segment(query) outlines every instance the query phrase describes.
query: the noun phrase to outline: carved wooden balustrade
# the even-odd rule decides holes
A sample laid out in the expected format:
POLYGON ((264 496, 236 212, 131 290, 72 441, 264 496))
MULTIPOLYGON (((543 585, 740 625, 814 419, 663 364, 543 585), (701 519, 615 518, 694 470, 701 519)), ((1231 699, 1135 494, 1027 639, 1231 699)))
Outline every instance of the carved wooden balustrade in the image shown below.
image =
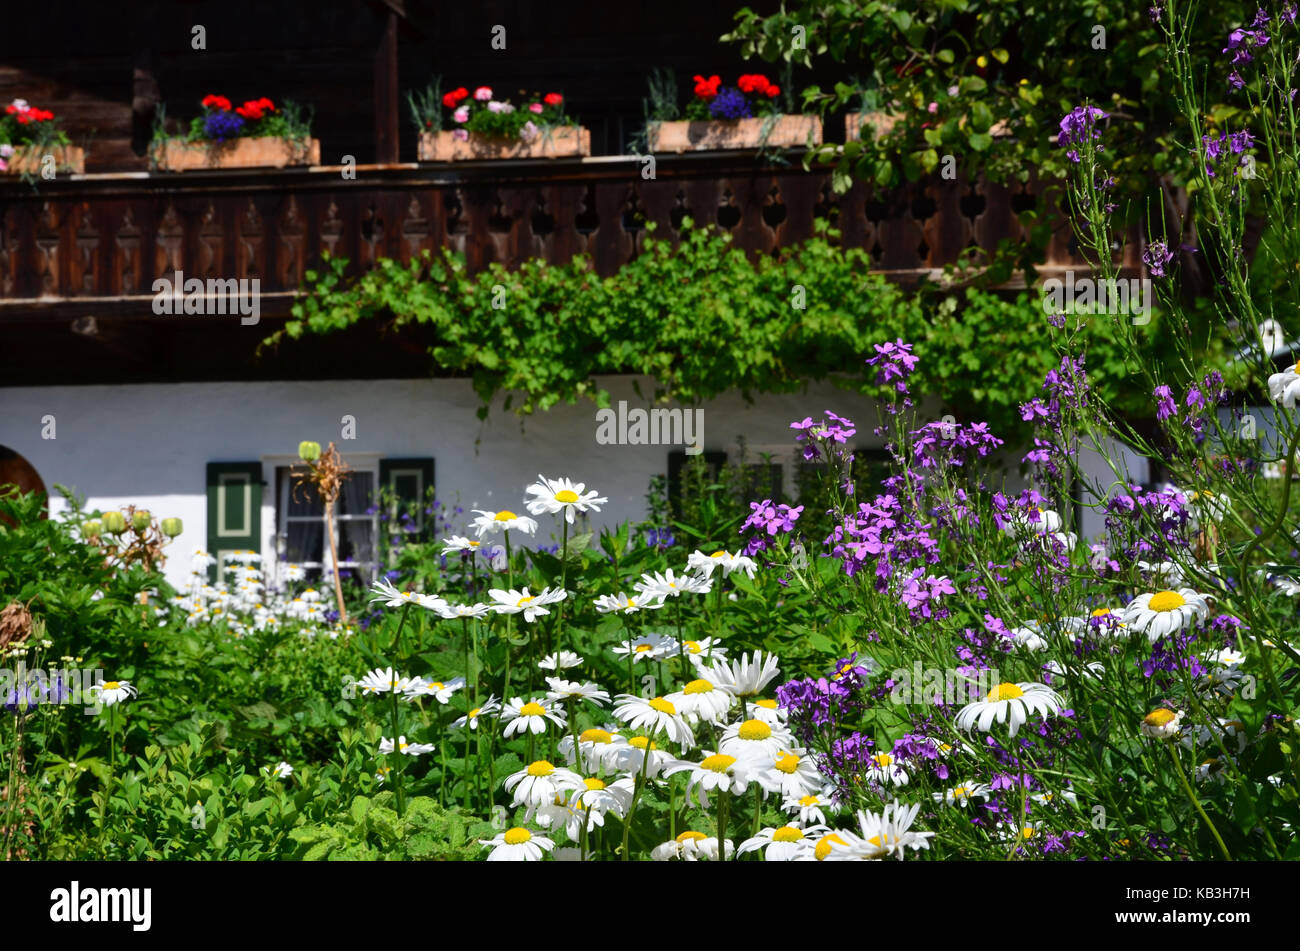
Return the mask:
MULTIPOLYGON (((831 217, 845 246, 867 248, 878 270, 904 283, 938 271, 972 245, 991 249, 1004 239, 1019 240, 1017 209, 1049 200, 1031 188, 933 180, 882 194, 859 184, 845 195, 834 196, 827 171, 757 165, 751 153, 712 153, 659 157, 653 179, 642 178, 643 163, 632 157, 480 163, 460 166, 362 166, 350 180, 337 168, 82 176, 28 185, 9 180, 0 185, 0 334, 11 342, 54 324, 63 335, 43 342, 61 344, 81 323, 153 321, 153 281, 182 271, 187 279, 259 279, 263 320, 284 319, 304 276, 324 252, 348 257, 353 268, 369 268, 380 256, 406 260, 423 250, 447 246, 464 253, 471 271, 497 260, 511 266, 534 256, 556 264, 585 253, 600 274, 610 274, 641 252, 653 221, 656 237, 675 239, 684 217, 730 232, 737 247, 767 255, 811 237, 816 218, 831 217)), ((1050 273, 1082 265, 1071 253, 1070 230, 1053 206, 1042 209, 1058 223, 1044 270, 1050 273)), ((174 331, 156 323, 148 332, 159 339, 174 331)), ((13 370, 14 358, 0 362, 0 370, 13 370)), ((180 358, 164 350, 155 360, 180 358)))

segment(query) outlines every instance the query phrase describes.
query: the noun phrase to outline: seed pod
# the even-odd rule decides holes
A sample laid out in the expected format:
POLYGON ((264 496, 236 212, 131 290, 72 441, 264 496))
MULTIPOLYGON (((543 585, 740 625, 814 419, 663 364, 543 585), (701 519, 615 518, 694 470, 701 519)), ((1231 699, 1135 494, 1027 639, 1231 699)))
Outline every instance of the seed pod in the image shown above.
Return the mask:
POLYGON ((318 442, 304 441, 299 444, 299 454, 302 459, 308 462, 313 462, 318 460, 321 455, 321 447, 318 442))
POLYGON ((96 519, 83 522, 81 527, 84 535, 89 538, 100 535, 103 529, 102 522, 96 519))
POLYGON ((183 531, 183 523, 180 518, 172 517, 162 519, 161 526, 162 531, 168 538, 174 538, 180 535, 183 531))
POLYGON ((132 526, 136 532, 142 534, 147 531, 151 523, 152 519, 151 513, 146 510, 136 510, 132 516, 132 526))
POLYGON ((104 513, 101 517, 101 520, 103 529, 107 534, 118 535, 125 531, 126 527, 126 521, 125 516, 120 512, 112 511, 104 513))

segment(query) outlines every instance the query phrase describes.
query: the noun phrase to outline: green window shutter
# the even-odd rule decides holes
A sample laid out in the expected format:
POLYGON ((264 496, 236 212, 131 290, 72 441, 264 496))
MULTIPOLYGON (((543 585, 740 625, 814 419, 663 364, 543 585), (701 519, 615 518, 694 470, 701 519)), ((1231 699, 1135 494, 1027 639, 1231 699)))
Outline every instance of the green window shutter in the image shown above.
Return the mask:
POLYGON ((710 479, 717 479, 727 460, 727 452, 719 450, 707 450, 688 457, 684 450, 675 450, 668 453, 667 491, 670 510, 679 515, 682 489, 682 472, 691 458, 703 457, 710 479))
POLYGON ((213 574, 219 579, 223 564, 223 553, 239 550, 261 551, 261 513, 263 482, 261 462, 236 462, 232 463, 208 463, 207 468, 207 513, 208 517, 207 550, 217 560, 213 574))
POLYGON ((423 532, 425 524, 424 508, 428 489, 434 485, 434 459, 429 457, 381 459, 379 465, 380 487, 393 493, 397 498, 400 509, 404 512, 412 502, 416 505, 414 519, 417 532, 423 532))

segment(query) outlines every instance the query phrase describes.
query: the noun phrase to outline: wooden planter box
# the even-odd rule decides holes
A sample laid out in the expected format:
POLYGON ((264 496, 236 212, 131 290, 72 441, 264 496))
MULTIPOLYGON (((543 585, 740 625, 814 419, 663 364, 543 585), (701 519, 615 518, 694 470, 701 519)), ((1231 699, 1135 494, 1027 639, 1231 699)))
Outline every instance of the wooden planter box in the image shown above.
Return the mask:
POLYGON ((419 135, 418 160, 446 162, 478 160, 529 158, 551 158, 590 155, 590 130, 580 126, 563 126, 544 131, 531 141, 490 138, 471 133, 468 139, 459 139, 450 131, 428 132, 419 135))
POLYGON ((27 174, 39 177, 45 155, 54 155, 57 172, 80 174, 84 173, 85 163, 85 149, 77 146, 62 146, 51 149, 39 149, 29 146, 15 147, 15 152, 7 160, 7 172, 2 174, 16 175, 27 174))
POLYGON ((822 124, 818 116, 782 115, 771 126, 765 142, 762 137, 764 127, 770 120, 765 117, 729 120, 692 121, 684 120, 650 123, 647 127, 648 146, 651 152, 676 152, 743 149, 804 147, 809 144, 810 135, 813 146, 822 143, 822 124))
MULTIPOLYGON (((862 126, 866 125, 872 128, 874 137, 879 138, 891 132, 898 121, 899 116, 876 112, 877 113, 864 113, 850 114, 845 117, 845 142, 859 141, 862 126)), ((999 120, 989 130, 989 134, 994 137, 1001 137, 1011 134, 1005 121, 999 120)))
POLYGON ((275 137, 235 138, 225 143, 190 143, 177 139, 168 140, 151 150, 151 157, 159 170, 176 172, 197 169, 249 168, 318 165, 320 161, 320 145, 318 139, 295 140, 275 137))

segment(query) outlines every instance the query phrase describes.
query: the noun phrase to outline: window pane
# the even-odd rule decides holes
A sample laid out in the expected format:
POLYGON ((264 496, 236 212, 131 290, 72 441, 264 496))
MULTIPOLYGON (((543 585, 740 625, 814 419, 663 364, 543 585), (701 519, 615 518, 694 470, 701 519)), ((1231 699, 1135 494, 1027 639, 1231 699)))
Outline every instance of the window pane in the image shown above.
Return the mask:
POLYGON ((338 526, 339 536, 339 562, 372 562, 375 557, 375 527, 372 519, 352 519, 339 522, 338 526))
POLYGON ((323 516, 324 506, 314 486, 310 482, 299 485, 294 477, 294 470, 289 467, 277 467, 277 478, 284 487, 281 497, 285 499, 286 510, 283 514, 296 517, 309 516, 323 516))
POLYGON ((290 522, 286 527, 287 540, 285 558, 289 563, 314 562, 321 562, 324 543, 324 521, 311 521, 309 522, 290 522))
POLYGON ((374 486, 374 472, 353 472, 344 480, 337 507, 338 515, 362 515, 373 502, 374 486))

